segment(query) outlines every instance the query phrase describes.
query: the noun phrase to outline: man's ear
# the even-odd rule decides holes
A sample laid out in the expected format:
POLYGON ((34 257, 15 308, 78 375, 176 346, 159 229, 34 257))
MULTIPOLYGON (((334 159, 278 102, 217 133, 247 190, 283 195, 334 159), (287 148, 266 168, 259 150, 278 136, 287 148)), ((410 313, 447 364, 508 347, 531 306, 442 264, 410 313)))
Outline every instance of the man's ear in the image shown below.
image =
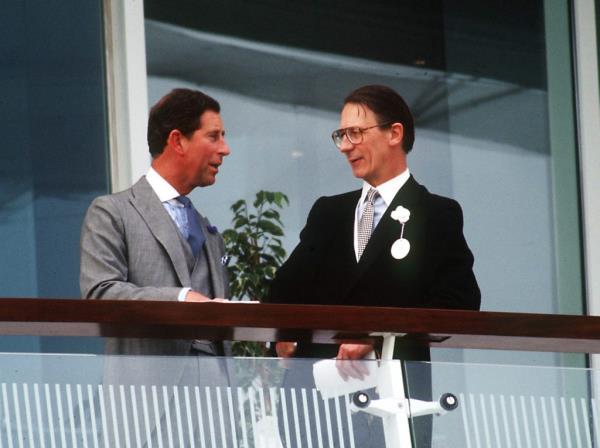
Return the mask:
POLYGON ((170 148, 178 154, 184 154, 185 150, 183 146, 183 139, 186 137, 177 129, 173 129, 169 134, 166 142, 166 146, 170 148))
POLYGON ((391 146, 401 145, 402 143, 404 131, 403 125, 401 123, 395 122, 397 123, 393 123, 390 127, 390 138, 389 142, 391 146))

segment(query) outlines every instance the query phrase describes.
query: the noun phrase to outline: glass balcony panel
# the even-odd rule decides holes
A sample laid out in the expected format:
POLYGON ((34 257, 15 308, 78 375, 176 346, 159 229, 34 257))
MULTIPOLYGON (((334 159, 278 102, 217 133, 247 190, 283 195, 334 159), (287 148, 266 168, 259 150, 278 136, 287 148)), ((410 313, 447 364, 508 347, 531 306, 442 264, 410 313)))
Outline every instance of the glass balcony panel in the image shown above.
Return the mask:
POLYGON ((366 361, 337 363, 333 360, 250 358, 180 357, 142 357, 83 355, 0 354, 0 446, 134 446, 321 447, 548 447, 593 447, 599 424, 597 402, 590 392, 593 377, 591 369, 498 365, 408 362, 403 367, 399 361, 366 361), (339 369, 356 376, 344 379, 339 369), (403 371, 406 375, 405 390, 401 380, 403 371))
POLYGON ((593 378, 592 369, 505 365, 405 362, 407 394, 411 399, 411 410, 417 410, 421 403, 412 401, 413 397, 421 400, 423 389, 427 389, 427 382, 431 381, 431 396, 440 404, 438 417, 417 417, 412 420, 416 435, 419 427, 427 426, 426 418, 432 424, 431 445, 425 440, 415 440, 414 447, 464 447, 468 448, 485 447, 592 447, 598 430, 598 409, 589 387, 593 378), (452 411, 444 411, 440 402, 448 392, 457 399, 458 406, 452 411))
POLYGON ((342 379, 334 360, 321 361, 304 359, 285 361, 271 358, 163 357, 79 355, 2 354, 0 358, 0 446, 112 446, 269 447, 385 447, 381 418, 361 411, 351 402, 356 392, 365 391, 371 399, 377 398, 376 386, 389 367, 400 373, 400 362, 361 361, 344 363, 347 371, 362 372, 364 379, 342 379))

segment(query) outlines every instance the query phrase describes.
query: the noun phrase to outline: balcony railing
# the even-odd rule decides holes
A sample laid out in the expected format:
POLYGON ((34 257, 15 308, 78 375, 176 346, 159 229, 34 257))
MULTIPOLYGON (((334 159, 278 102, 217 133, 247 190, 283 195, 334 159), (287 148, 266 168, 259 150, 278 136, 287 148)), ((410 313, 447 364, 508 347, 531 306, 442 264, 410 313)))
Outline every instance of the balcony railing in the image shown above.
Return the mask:
MULTIPOLYGON (((0 354, 0 447, 128 447, 132 446, 263 447, 360 447, 364 446, 415 447, 595 447, 600 429, 594 390, 594 371, 587 369, 429 362, 386 360, 364 360, 350 365, 362 378, 343 379, 334 360, 204 357, 17 354, 0 354)), ((0 304, 0 335, 79 336, 273 341, 288 340, 320 343, 374 341, 396 334, 398 344, 416 346, 591 353, 600 351, 600 317, 414 309, 227 303, 188 304, 151 301, 99 301, 27 299, 1 299, 0 304)))

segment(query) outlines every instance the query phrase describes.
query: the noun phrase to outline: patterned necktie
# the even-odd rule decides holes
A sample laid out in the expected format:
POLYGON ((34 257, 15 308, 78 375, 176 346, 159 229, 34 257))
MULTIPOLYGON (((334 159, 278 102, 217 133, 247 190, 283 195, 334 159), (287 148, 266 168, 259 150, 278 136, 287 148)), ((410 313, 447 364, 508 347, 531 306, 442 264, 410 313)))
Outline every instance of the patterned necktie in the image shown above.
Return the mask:
POLYGON ((196 209, 194 207, 189 198, 185 196, 180 196, 176 198, 184 207, 187 218, 187 228, 188 232, 187 240, 191 248, 194 257, 197 257, 206 239, 201 227, 196 209))
POLYGON ((374 202, 378 193, 376 189, 372 188, 367 192, 366 202, 358 227, 358 259, 360 259, 370 238, 373 229, 374 207, 374 202))

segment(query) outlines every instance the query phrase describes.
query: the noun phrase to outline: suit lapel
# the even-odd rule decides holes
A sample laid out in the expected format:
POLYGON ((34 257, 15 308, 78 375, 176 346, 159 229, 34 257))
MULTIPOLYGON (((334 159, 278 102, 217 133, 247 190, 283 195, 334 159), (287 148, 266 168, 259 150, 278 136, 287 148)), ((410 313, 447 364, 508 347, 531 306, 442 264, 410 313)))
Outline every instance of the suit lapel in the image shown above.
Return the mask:
POLYGON ((175 271, 182 285, 187 286, 191 285, 190 275, 186 260, 183 246, 179 237, 179 232, 168 213, 144 177, 132 187, 132 193, 131 202, 134 208, 138 211, 153 235, 165 249, 173 265, 175 271))
POLYGON ((344 202, 340 204, 339 219, 336 220, 340 227, 335 234, 336 241, 339 243, 333 247, 337 254, 332 255, 337 258, 335 262, 340 272, 349 273, 349 275, 343 279, 339 286, 340 297, 344 297, 348 295, 354 286, 359 277, 358 272, 359 265, 356 260, 356 253, 354 247, 354 223, 356 212, 356 207, 361 195, 361 189, 347 196, 344 202))
MULTIPOLYGON (((385 251, 389 252, 394 241, 400 237, 401 228, 401 224, 391 218, 391 213, 397 206, 401 205, 412 211, 418 205, 420 194, 420 186, 411 175, 408 180, 398 192, 380 220, 372 235, 358 264, 356 280, 366 273, 374 262, 382 257, 388 255, 383 253, 385 251)), ((410 227, 410 221, 405 225, 410 227)))
POLYGON ((354 247, 354 223, 356 212, 356 207, 361 195, 361 190, 357 190, 354 194, 348 196, 348 200, 342 207, 342 215, 340 221, 342 224, 338 234, 341 242, 343 242, 340 256, 344 263, 347 263, 347 266, 353 270, 357 268, 356 253, 354 247))

